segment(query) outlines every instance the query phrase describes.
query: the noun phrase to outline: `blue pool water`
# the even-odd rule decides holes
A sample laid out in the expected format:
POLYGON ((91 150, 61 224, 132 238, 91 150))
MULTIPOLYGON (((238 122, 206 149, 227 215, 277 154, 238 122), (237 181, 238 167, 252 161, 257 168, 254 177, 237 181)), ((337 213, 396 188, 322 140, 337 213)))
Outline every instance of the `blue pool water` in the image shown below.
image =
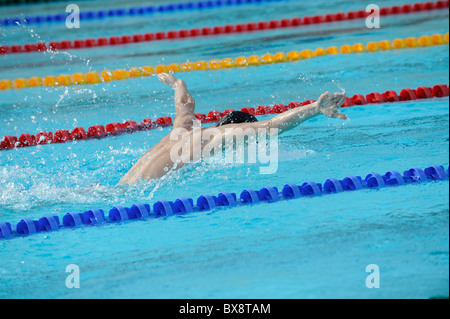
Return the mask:
MULTIPOLYGON (((46 233, 0 241, 0 298, 416 298, 449 297, 449 191, 448 180, 428 183, 353 192, 210 211, 154 220, 129 222, 46 233), (81 275, 81 289, 68 289, 65 284, 68 264, 78 264, 81 275), (380 289, 366 289, 366 266, 370 264, 379 265, 380 289)), ((316 181, 370 173, 449 164, 449 102, 446 98, 346 108, 347 121, 318 117, 279 137, 279 168, 273 175, 259 175, 259 164, 224 164, 213 159, 199 164, 190 164, 163 179, 129 186, 115 185, 137 160, 171 130, 166 128, 101 139, 0 151, 0 220, 15 223, 25 217, 35 219, 51 214, 61 216, 70 211, 82 212, 96 207, 108 211, 113 206, 189 197, 226 191, 239 193, 244 189, 316 181)), ((199 112, 316 99, 324 91, 345 91, 349 95, 449 83, 449 54, 446 46, 358 54, 329 56, 295 62, 254 67, 180 73, 196 100, 199 112)), ((367 29, 362 20, 237 35, 147 43, 55 53, 20 54, 0 56, 0 79, 51 75, 138 66, 165 64, 304 49, 448 32, 448 10, 381 18, 381 29, 367 29)), ((76 127, 174 115, 173 92, 152 76, 94 85, 51 88, 35 88, 0 91, 0 136, 76 127)), ((83 22, 79 30, 67 30, 63 26, 45 25, 0 29, 0 45, 34 42, 38 35, 44 41, 117 35, 265 20, 361 9, 365 7, 352 1, 321 1, 289 1, 207 10, 83 22)), ((8 17, 32 8, 34 15, 65 11, 56 4, 28 7, 2 7, 2 16, 8 17)), ((140 2, 107 1, 109 7, 131 6, 140 2)), ((102 8, 107 3, 84 1, 89 10, 102 8)), ((380 6, 403 4, 408 1, 379 1, 380 6)))

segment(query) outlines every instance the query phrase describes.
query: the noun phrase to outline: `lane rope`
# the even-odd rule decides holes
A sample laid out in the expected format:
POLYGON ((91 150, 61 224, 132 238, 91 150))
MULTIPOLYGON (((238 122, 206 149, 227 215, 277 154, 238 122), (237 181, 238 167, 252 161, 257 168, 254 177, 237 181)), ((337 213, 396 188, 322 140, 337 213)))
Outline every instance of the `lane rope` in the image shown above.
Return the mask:
MULTIPOLYGON (((106 10, 92 10, 80 12, 79 17, 81 21, 94 20, 104 20, 113 17, 132 17, 141 16, 158 13, 169 13, 181 11, 198 10, 212 9, 230 6, 238 6, 250 4, 256 4, 280 2, 289 0, 207 0, 209 1, 185 2, 146 6, 123 8, 113 8, 106 10)), ((8 18, 0 19, 0 26, 14 26, 36 24, 52 23, 65 22, 68 15, 67 13, 61 13, 59 14, 42 15, 8 18)))
POLYGON ((247 57, 241 56, 234 59, 230 58, 219 59, 215 58, 208 61, 203 60, 195 62, 174 63, 169 65, 146 66, 140 67, 133 67, 128 70, 124 69, 109 70, 105 70, 100 73, 95 71, 91 71, 86 73, 78 73, 71 75, 67 74, 63 74, 56 76, 51 75, 42 77, 33 76, 30 78, 20 78, 13 80, 4 79, 0 81, 0 91, 11 89, 20 89, 43 86, 47 87, 95 84, 148 76, 164 72, 169 73, 209 70, 218 70, 230 68, 239 68, 277 63, 284 63, 313 58, 341 54, 367 53, 380 51, 393 50, 400 50, 414 48, 423 48, 431 46, 444 45, 449 45, 449 33, 441 34, 425 35, 418 37, 397 38, 393 40, 371 41, 365 44, 361 43, 349 44, 342 45, 340 48, 333 46, 327 48, 319 47, 314 50, 306 49, 300 51, 280 52, 274 54, 268 53, 261 56, 253 55, 247 57))
MULTIPOLYGON (((333 13, 323 15, 307 16, 302 18, 298 17, 287 19, 264 21, 253 23, 241 23, 234 25, 229 24, 223 26, 219 26, 177 30, 163 31, 151 33, 105 37, 82 39, 71 41, 69 40, 34 43, 29 43, 22 46, 18 44, 9 46, 7 45, 0 46, 0 54, 8 54, 38 52, 88 48, 123 45, 124 44, 129 45, 133 43, 164 40, 168 39, 172 40, 203 36, 213 36, 231 34, 240 34, 246 32, 252 32, 316 24, 365 18, 371 13, 364 10, 356 11, 333 13)), ((385 7, 380 9, 380 16, 404 14, 441 9, 445 9, 449 7, 449 1, 438 1, 436 2, 417 3, 412 5, 408 4, 401 6, 385 7)))
MULTIPOLYGON (((3 137, 0 141, 0 150, 8 150, 17 148, 59 143, 71 142, 81 140, 96 139, 153 129, 172 125, 173 121, 171 117, 163 116, 154 121, 148 118, 141 121, 140 123, 130 120, 123 123, 110 123, 106 125, 96 125, 90 126, 87 130, 82 127, 78 127, 71 130, 59 129, 54 133, 47 131, 40 132, 35 135, 27 133, 22 134, 18 137, 9 135, 3 137)), ((432 87, 421 86, 416 89, 405 88, 398 93, 393 90, 389 90, 383 93, 376 92, 372 92, 366 95, 356 94, 351 97, 347 97, 342 107, 349 107, 358 105, 388 103, 449 96, 449 85, 437 84, 432 87)), ((257 116, 283 113, 293 108, 300 107, 314 102, 314 100, 308 100, 303 102, 292 102, 286 105, 280 103, 275 104, 271 107, 262 105, 256 108, 250 107, 242 107, 241 111, 257 116)), ((207 112, 209 114, 195 113, 196 118, 203 123, 214 123, 218 121, 226 114, 233 111, 233 109, 228 109, 222 112, 214 110, 207 112)))
POLYGON ((321 183, 310 181, 299 184, 292 183, 283 185, 281 193, 278 188, 273 186, 263 187, 259 190, 249 188, 242 190, 239 197, 234 193, 224 191, 215 196, 208 194, 200 195, 194 204, 193 198, 179 198, 174 201, 165 200, 157 201, 153 205, 142 203, 133 204, 130 208, 119 205, 111 208, 107 218, 103 209, 91 209, 82 213, 74 212, 68 212, 61 219, 55 215, 47 215, 36 220, 25 218, 19 221, 14 228, 9 222, 0 222, 0 239, 9 239, 66 229, 89 226, 99 226, 112 223, 163 218, 191 213, 227 208, 235 208, 262 203, 275 203, 285 200, 290 200, 305 197, 311 197, 367 189, 374 189, 443 180, 449 180, 449 169, 445 170, 444 166, 436 165, 424 169, 418 168, 412 168, 401 173, 395 170, 391 170, 382 175, 377 173, 369 173, 364 179, 360 176, 348 176, 340 180, 336 178, 330 178, 321 183))
POLYGON ((43 3, 41 2, 47 3, 51 2, 53 3, 58 2, 62 2, 62 0, 0 0, 0 6, 13 5, 32 4, 39 3, 43 3))

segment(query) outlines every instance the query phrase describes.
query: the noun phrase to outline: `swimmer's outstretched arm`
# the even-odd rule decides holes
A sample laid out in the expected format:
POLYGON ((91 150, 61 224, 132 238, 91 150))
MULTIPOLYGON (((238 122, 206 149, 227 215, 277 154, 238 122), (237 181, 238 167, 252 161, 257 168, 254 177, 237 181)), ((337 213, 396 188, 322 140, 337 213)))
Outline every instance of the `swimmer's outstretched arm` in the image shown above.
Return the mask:
POLYGON ((289 110, 278 115, 269 120, 258 122, 256 122, 254 126, 268 128, 278 128, 280 133, 284 132, 293 128, 305 121, 306 121, 318 115, 323 114, 328 117, 344 119, 347 119, 347 116, 338 112, 339 109, 345 101, 345 93, 336 93, 332 94, 328 91, 321 95, 317 101, 307 105, 289 110))
POLYGON ((170 86, 175 90, 174 98, 175 100, 176 116, 174 122, 174 128, 181 127, 192 126, 192 120, 196 118, 194 114, 195 110, 195 101, 188 91, 187 86, 183 80, 179 79, 172 75, 167 73, 159 73, 158 77, 161 82, 170 86))

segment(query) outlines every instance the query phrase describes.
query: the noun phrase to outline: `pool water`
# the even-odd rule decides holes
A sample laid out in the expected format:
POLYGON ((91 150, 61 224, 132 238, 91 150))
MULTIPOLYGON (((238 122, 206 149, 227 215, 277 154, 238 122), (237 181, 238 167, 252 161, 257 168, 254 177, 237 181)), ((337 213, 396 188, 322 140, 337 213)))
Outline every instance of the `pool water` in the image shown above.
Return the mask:
MULTIPOLYGON (((220 209, 146 221, 137 221, 69 229, 0 241, 0 298, 416 298, 449 297, 449 190, 448 180, 428 183, 353 192, 220 209), (380 270, 380 289, 368 289, 365 284, 368 264, 377 264, 380 270), (65 284, 69 263, 80 267, 80 289, 68 289, 65 284)), ((225 191, 239 193, 244 189, 316 181, 370 173, 449 164, 449 98, 350 107, 342 110, 350 118, 346 121, 317 117, 280 136, 278 169, 275 174, 261 175, 256 164, 225 164, 213 159, 201 163, 189 164, 159 180, 130 185, 116 184, 138 159, 170 131, 170 127, 100 139, 0 151, 0 221, 15 224, 23 218, 37 219, 50 214, 61 217, 68 212, 101 208, 107 213, 114 205, 130 206, 140 202, 152 204, 157 201, 219 193, 225 191)), ((179 73, 196 100, 197 112, 206 113, 210 111, 315 99, 326 90, 358 94, 449 83, 449 60, 448 45, 423 48, 320 57, 302 61, 251 67, 179 73)), ((135 44, 124 46, 77 50, 61 53, 37 53, 0 56, 0 79, 51 75, 183 62, 289 51, 448 32, 448 10, 381 18, 381 29, 367 29, 361 20, 235 35, 135 44)), ((0 91, 0 136, 70 128, 174 115, 173 91, 159 82, 155 76, 93 85, 0 91)), ((145 16, 83 21, 77 31, 49 24, 11 28, 0 27, 0 44, 33 43, 38 35, 43 40, 76 39, 238 23, 364 9, 353 1, 292 1, 260 4, 145 16)), ((37 6, 2 7, 2 16, 8 17, 32 8, 34 15, 65 11, 57 3, 37 6)), ((137 5, 139 1, 85 1, 86 10, 137 5)), ((405 1, 379 1, 380 7, 409 3, 405 1)))

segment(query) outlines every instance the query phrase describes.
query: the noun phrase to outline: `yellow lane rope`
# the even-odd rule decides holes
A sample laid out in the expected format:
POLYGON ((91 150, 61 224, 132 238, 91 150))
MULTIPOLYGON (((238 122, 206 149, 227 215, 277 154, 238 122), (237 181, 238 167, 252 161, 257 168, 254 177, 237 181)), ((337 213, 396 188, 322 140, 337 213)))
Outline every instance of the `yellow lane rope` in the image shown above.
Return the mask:
POLYGON ((0 80, 0 90, 47 86, 47 87, 91 84, 121 80, 146 76, 164 72, 182 72, 198 70, 213 70, 236 67, 244 67, 276 63, 282 63, 329 55, 359 53, 434 46, 439 45, 448 45, 449 41, 449 32, 445 34, 434 34, 430 36, 425 35, 418 37, 398 38, 394 40, 371 41, 366 44, 358 43, 352 45, 332 46, 327 48, 319 47, 315 51, 308 49, 297 51, 291 51, 287 53, 281 52, 273 54, 268 53, 261 56, 253 55, 246 57, 243 56, 235 58, 214 59, 207 61, 187 62, 180 64, 175 63, 168 65, 134 67, 129 70, 123 69, 119 69, 111 71, 107 70, 100 72, 77 73, 72 75, 64 74, 57 76, 52 76, 24 78, 20 78, 13 80, 0 80))

